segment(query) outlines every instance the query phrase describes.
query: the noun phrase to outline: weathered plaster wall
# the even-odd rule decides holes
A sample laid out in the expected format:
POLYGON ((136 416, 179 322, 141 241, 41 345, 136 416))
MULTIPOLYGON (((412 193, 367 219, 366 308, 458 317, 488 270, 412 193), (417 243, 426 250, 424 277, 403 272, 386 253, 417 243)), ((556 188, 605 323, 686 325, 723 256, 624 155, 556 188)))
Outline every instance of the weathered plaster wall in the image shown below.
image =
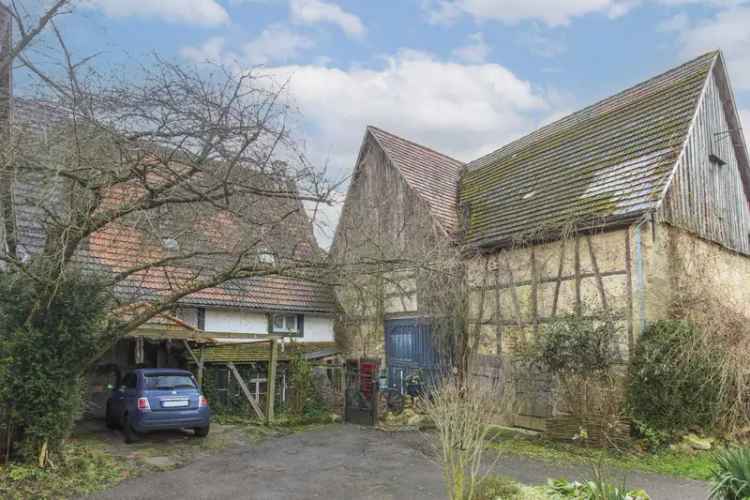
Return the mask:
POLYGON ((470 322, 481 329, 480 347, 483 354, 507 352, 512 348, 514 338, 520 335, 531 335, 554 317, 579 311, 585 315, 607 309, 621 317, 623 330, 622 345, 627 350, 630 312, 630 276, 629 231, 625 229, 575 237, 565 240, 504 250, 487 256, 478 256, 468 260, 468 285, 470 289, 470 322))
POLYGON ((511 354, 515 343, 543 331, 543 326, 561 315, 579 312, 584 315, 592 315, 608 310, 618 318, 621 353, 627 358, 634 334, 632 291, 633 287, 631 229, 621 229, 587 235, 583 234, 558 241, 514 248, 471 258, 467 261, 470 331, 481 354, 495 354, 503 357, 507 392, 515 400, 507 418, 508 423, 531 428, 544 429, 544 419, 558 413, 555 382, 548 374, 532 372, 513 366, 511 354))
POLYGON ((467 260, 470 297, 470 329, 478 334, 480 353, 500 355, 505 361, 506 374, 515 399, 514 410, 507 420, 512 424, 534 428, 544 428, 544 418, 558 413, 554 381, 545 374, 511 370, 510 353, 517 338, 532 336, 556 316, 579 310, 585 315, 608 309, 619 317, 620 350, 626 360, 640 333, 652 321, 668 318, 675 290, 689 288, 695 294, 712 294, 750 319, 750 257, 737 253, 682 229, 660 223, 646 221, 629 228, 575 237, 566 240, 516 248, 467 260))
POLYGON ((723 304, 750 318, 750 256, 735 252, 679 228, 661 224, 658 229, 664 241, 663 250, 670 264, 668 268, 670 283, 669 289, 687 289, 694 294, 710 296, 720 299, 723 304))
POLYGON ((438 244, 435 224, 428 206, 406 183, 379 146, 371 137, 366 137, 331 249, 331 259, 341 268, 340 279, 342 285, 336 288, 337 299, 343 311, 336 325, 336 338, 342 348, 352 356, 383 356, 383 320, 390 317, 413 317, 421 315, 419 299, 419 285, 416 271, 411 263, 427 260, 438 244))

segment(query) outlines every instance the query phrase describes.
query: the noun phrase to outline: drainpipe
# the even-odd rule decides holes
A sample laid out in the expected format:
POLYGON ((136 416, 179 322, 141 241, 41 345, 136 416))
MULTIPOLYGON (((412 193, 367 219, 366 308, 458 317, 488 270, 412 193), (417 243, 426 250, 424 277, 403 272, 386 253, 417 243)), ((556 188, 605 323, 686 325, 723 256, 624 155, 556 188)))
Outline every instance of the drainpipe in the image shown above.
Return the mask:
POLYGON ((641 233, 641 228, 645 223, 649 221, 649 217, 647 213, 638 224, 634 227, 635 247, 635 294, 637 298, 639 306, 639 325, 640 323, 639 335, 642 334, 646 326, 646 303, 645 294, 646 290, 643 251, 643 245, 641 233))

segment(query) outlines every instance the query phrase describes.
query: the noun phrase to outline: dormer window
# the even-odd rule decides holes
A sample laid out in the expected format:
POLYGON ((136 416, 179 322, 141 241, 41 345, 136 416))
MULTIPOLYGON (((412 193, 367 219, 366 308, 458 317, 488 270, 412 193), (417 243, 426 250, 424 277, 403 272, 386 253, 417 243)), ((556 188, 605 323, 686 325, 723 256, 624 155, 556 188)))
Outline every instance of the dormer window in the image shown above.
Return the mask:
POLYGON ((271 251, 266 248, 261 248, 256 255, 256 260, 258 264, 266 265, 271 266, 275 265, 276 261, 275 255, 271 251))
POLYGON ((178 251, 179 249, 179 242, 174 238, 163 238, 162 241, 162 247, 167 250, 170 251, 178 251))

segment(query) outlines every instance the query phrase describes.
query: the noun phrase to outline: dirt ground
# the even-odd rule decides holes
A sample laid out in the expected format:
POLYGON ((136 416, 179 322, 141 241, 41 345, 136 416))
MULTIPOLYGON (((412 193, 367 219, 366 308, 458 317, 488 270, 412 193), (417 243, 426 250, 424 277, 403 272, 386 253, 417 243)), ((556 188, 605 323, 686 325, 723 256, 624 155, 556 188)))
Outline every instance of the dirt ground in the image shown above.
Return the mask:
MULTIPOLYGON (((115 488, 90 498, 102 499, 250 499, 254 500, 315 499, 337 500, 360 499, 384 500, 393 499, 445 499, 439 467, 430 459, 430 447, 420 433, 386 433, 372 429, 349 425, 330 425, 312 430, 281 437, 273 437, 254 443, 237 443, 198 459, 188 465, 164 472, 143 475, 126 481, 115 488)), ((582 480, 591 475, 587 467, 561 466, 521 457, 503 456, 497 464, 497 472, 527 484, 543 484, 547 478, 565 477, 582 480)), ((643 488, 651 494, 654 500, 702 500, 708 497, 708 486, 700 482, 631 472, 627 474, 627 484, 633 488, 643 488)))

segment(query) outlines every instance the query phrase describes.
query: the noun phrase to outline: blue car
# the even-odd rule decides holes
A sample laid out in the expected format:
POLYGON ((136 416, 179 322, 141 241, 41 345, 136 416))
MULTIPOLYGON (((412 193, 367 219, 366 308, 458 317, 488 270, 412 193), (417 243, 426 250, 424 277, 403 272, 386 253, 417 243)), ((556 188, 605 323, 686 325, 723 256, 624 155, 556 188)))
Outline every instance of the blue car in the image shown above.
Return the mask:
POLYGON ((125 375, 120 386, 114 389, 107 403, 106 410, 106 422, 109 429, 122 428, 127 444, 137 441, 141 434, 151 431, 193 428, 196 436, 204 437, 208 434, 210 426, 210 411, 207 400, 200 391, 194 377, 189 371, 173 369, 137 369, 125 375))

